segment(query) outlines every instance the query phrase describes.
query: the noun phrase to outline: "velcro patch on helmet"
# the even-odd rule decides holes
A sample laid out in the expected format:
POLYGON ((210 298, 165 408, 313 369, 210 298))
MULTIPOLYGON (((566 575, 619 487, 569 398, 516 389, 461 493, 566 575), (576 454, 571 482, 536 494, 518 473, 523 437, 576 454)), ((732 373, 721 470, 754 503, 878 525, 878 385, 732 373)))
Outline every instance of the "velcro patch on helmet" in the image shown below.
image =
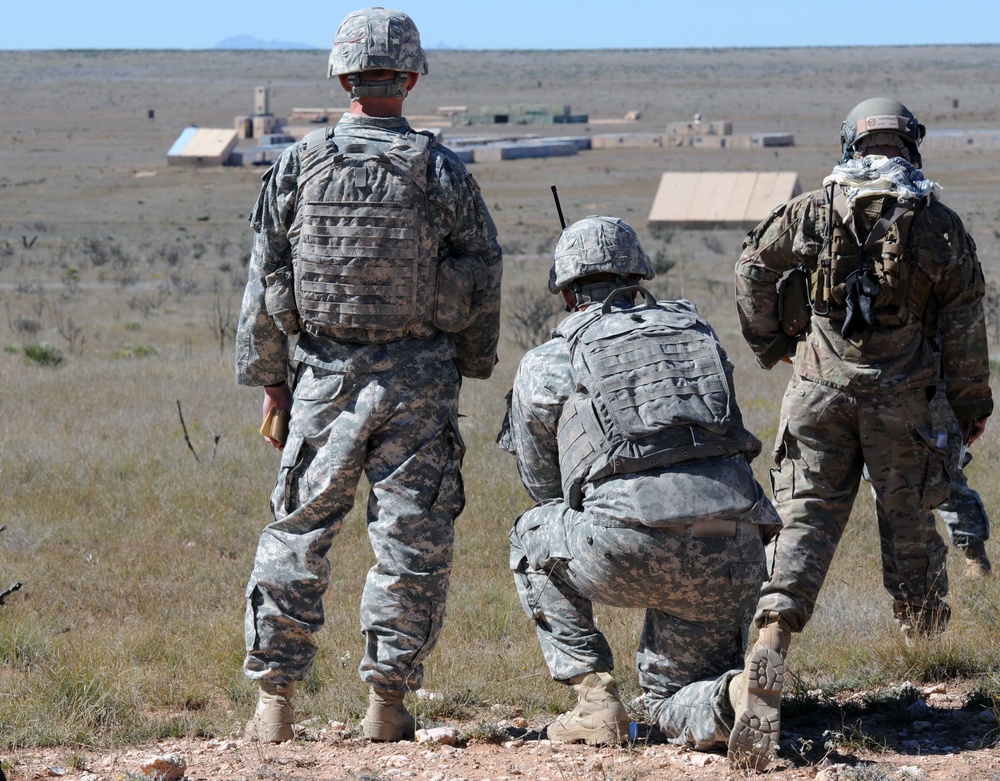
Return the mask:
POLYGON ((856 130, 858 134, 870 133, 880 130, 886 130, 898 132, 901 131, 905 132, 907 126, 907 122, 906 118, 895 115, 876 115, 860 118, 856 124, 856 130))

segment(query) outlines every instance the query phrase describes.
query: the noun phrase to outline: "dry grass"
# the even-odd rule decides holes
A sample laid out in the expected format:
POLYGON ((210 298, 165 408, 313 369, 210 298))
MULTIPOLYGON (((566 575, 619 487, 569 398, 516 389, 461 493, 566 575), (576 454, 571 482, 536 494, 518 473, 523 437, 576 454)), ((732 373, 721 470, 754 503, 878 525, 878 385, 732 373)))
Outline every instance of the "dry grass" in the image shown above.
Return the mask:
MULTIPOLYGON (((251 709, 253 692, 241 676, 243 591, 277 466, 277 456, 258 437, 259 391, 234 386, 225 314, 237 312, 249 234, 243 218, 255 195, 259 170, 168 170, 164 153, 184 124, 225 126, 249 108, 253 84, 270 82, 277 110, 331 103, 320 56, 308 54, 78 53, 0 53, 0 99, 5 107, 0 182, 0 410, 4 419, 0 466, 0 588, 25 583, 0 609, 0 746, 125 744, 168 734, 229 735, 251 709), (61 365, 40 367, 26 359, 23 347, 45 341, 64 353, 61 365), (183 438, 176 402, 182 409, 197 461, 183 438)), ((633 222, 648 249, 678 263, 657 286, 657 294, 692 298, 716 325, 735 365, 746 423, 766 444, 756 472, 764 482, 787 370, 760 371, 739 336, 729 283, 742 235, 738 230, 650 235, 644 221, 661 170, 793 169, 812 187, 835 157, 840 114, 869 92, 893 91, 927 112, 929 126, 990 127, 997 121, 989 82, 1000 48, 931 48, 873 52, 789 51, 593 53, 437 53, 410 106, 418 114, 452 103, 564 103, 601 118, 639 107, 645 118, 630 130, 651 130, 700 110, 710 118, 732 117, 739 132, 794 129, 800 146, 780 152, 669 150, 588 152, 574 158, 482 165, 475 168, 508 250, 506 286, 543 290, 558 225, 548 186, 557 183, 568 218, 602 211, 633 222), (950 109, 956 83, 963 83, 960 112, 950 109), (632 80, 637 65, 650 77, 632 80)), ((568 702, 566 690, 548 681, 531 625, 518 605, 507 566, 507 529, 528 503, 511 460, 492 444, 520 350, 506 331, 495 378, 466 384, 462 401, 468 507, 460 522, 446 630, 427 667, 427 686, 445 699, 414 701, 421 717, 488 723, 492 703, 515 703, 529 713, 555 712, 568 702)), ((953 581, 955 619, 945 638, 908 648, 895 633, 880 584, 872 507, 862 496, 813 621, 792 653, 791 666, 809 684, 852 686, 956 676, 996 681, 999 584, 953 581)), ((357 599, 371 557, 360 512, 355 509, 337 545, 320 656, 302 697, 301 718, 358 719, 366 697, 355 671, 360 652, 357 599)), ((992 201, 1000 174, 975 153, 925 154, 930 174, 948 184, 947 200, 964 214, 978 237, 989 278, 998 271, 1000 215, 992 201)), ((625 695, 638 692, 632 663, 639 615, 602 609, 598 616, 615 647, 625 695)), ((978 445, 969 477, 992 510, 1000 500, 993 432, 978 445)))

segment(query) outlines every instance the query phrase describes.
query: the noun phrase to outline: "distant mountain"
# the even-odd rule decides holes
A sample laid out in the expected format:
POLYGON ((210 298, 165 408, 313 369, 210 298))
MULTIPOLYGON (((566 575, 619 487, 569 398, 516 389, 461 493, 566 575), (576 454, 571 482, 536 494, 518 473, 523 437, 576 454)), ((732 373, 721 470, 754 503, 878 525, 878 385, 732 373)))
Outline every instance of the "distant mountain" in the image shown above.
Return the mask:
POLYGON ((298 42, 290 42, 270 40, 264 40, 248 35, 239 35, 223 39, 216 44, 213 49, 266 50, 312 50, 318 47, 298 42))

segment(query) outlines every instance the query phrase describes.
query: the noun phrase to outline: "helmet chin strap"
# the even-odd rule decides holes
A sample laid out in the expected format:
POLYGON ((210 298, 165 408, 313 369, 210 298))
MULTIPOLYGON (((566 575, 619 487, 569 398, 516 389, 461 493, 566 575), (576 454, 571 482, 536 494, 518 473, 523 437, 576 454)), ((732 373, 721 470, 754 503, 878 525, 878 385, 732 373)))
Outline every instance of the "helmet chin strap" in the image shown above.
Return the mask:
POLYGON ((347 75, 347 79, 351 86, 349 93, 352 100, 373 97, 392 97, 402 100, 407 96, 408 92, 406 85, 409 77, 408 73, 399 71, 393 79, 378 81, 366 81, 362 80, 363 73, 353 73, 347 75))

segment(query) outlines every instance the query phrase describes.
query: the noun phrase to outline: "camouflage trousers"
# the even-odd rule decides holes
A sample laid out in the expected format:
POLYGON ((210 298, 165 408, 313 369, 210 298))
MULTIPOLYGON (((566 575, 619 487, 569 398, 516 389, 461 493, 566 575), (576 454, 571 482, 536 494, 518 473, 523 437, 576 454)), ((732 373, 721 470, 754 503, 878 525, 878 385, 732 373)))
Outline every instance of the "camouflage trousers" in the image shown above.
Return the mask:
POLYGON ((545 661, 553 678, 564 682, 582 673, 614 669, 611 647, 594 622, 593 603, 646 610, 636 660, 649 718, 672 742, 703 750, 724 747, 735 718, 726 692, 731 678, 742 671, 749 623, 765 570, 762 544, 757 524, 740 524, 738 535, 727 538, 692 538, 689 529, 676 534, 641 526, 610 526, 593 523, 585 512, 573 511, 560 500, 537 505, 520 516, 511 532, 511 565, 522 607, 535 624, 545 661))
MULTIPOLYGON (((970 486, 963 470, 959 469, 952 479, 948 498, 936 508, 944 524, 947 535, 952 545, 959 548, 964 548, 988 540, 990 535, 990 522, 981 498, 977 491, 970 486)), ((876 504, 876 511, 880 527, 886 523, 884 508, 872 491, 876 504)), ((933 517, 927 522, 934 523, 933 517)))
POLYGON ((367 574, 361 605, 361 627, 366 645, 358 673, 368 685, 400 692, 421 688, 424 660, 439 638, 452 560, 454 521, 465 505, 460 470, 464 449, 456 426, 460 379, 453 363, 368 374, 334 374, 303 366, 295 389, 289 436, 271 503, 274 519, 262 532, 247 590, 245 673, 249 679, 276 682, 300 681, 308 672, 318 649, 314 636, 324 623, 322 599, 331 579, 328 552, 353 502, 362 470, 371 484, 367 510, 367 529, 376 561, 367 574))
POLYGON ((948 590, 945 545, 935 530, 930 510, 946 499, 949 483, 945 454, 937 449, 924 389, 908 390, 889 395, 860 396, 796 377, 790 383, 784 397, 771 477, 773 501, 784 525, 777 539, 771 578, 763 587, 757 613, 758 623, 766 611, 778 611, 795 631, 801 631, 812 615, 821 588, 845 528, 867 463, 874 491, 885 512, 879 527, 884 586, 894 600, 894 612, 903 627, 947 621, 948 605, 942 601, 948 590))

